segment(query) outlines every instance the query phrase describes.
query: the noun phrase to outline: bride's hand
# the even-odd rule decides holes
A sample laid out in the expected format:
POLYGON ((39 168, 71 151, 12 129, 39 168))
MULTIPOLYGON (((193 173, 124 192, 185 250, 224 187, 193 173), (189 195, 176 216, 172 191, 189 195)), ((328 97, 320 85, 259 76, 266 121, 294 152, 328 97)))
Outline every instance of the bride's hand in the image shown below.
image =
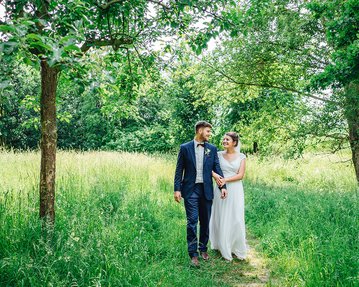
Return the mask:
POLYGON ((219 187, 223 186, 222 185, 222 179, 218 174, 218 177, 215 177, 216 182, 219 187))
POLYGON ((219 177, 217 181, 216 179, 217 184, 221 187, 226 184, 225 178, 221 177, 219 177))
POLYGON ((212 171, 212 175, 214 179, 215 179, 218 186, 221 187, 225 184, 225 179, 223 177, 216 173, 212 171))

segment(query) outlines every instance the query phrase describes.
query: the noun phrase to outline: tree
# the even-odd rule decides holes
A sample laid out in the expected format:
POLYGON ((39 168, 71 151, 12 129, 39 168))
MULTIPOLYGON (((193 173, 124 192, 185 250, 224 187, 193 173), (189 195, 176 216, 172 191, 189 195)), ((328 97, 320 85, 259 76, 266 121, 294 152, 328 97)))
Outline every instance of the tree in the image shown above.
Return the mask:
POLYGON ((193 137, 195 123, 200 120, 206 120, 211 121, 214 117, 214 112, 212 108, 212 102, 206 99, 206 90, 208 90, 205 79, 201 77, 198 65, 192 59, 186 58, 172 68, 171 79, 167 87, 166 92, 170 99, 172 104, 170 108, 171 112, 171 122, 172 132, 175 137, 177 145, 189 140, 193 137))
MULTIPOLYGON (((127 0, 99 1, 93 0, 83 1, 79 0, 69 1, 14 1, 10 0, 5 2, 5 19, 0 27, 2 41, 0 50, 2 57, 18 52, 26 63, 30 63, 40 61, 41 79, 41 95, 40 99, 41 115, 41 161, 40 184, 40 217, 53 224, 56 216, 54 207, 55 197, 56 155, 57 137, 56 114, 56 94, 59 77, 61 71, 80 62, 82 56, 92 48, 98 48, 110 46, 115 50, 122 49, 135 51, 141 58, 140 53, 160 37, 181 33, 190 27, 191 23, 198 21, 202 17, 214 15, 227 1, 173 1, 141 0, 131 1, 127 0)), ((200 49, 208 38, 194 42, 194 46, 200 49)))
POLYGON ((330 87, 340 95, 339 99, 344 111, 344 115, 348 124, 349 136, 349 140, 352 153, 352 158, 358 182, 359 184, 359 35, 358 31, 359 23, 359 1, 355 0, 350 1, 336 0, 322 2, 320 1, 313 1, 307 5, 312 12, 314 17, 317 21, 324 29, 328 45, 332 48, 331 61, 325 68, 323 72, 313 77, 312 81, 315 88, 321 88, 330 87))
POLYGON ((303 102, 308 102, 307 107, 312 107, 312 118, 315 122, 318 115, 325 122, 320 125, 307 125, 308 129, 298 129, 298 135, 308 134, 318 137, 326 136, 337 140, 338 145, 342 145, 344 139, 350 143, 352 154, 352 159, 358 181, 359 181, 359 146, 358 142, 359 100, 358 88, 359 68, 358 28, 359 24, 359 2, 355 0, 351 1, 336 0, 330 1, 297 1, 287 0, 265 1, 253 0, 227 10, 225 16, 229 24, 225 28, 231 36, 224 45, 222 51, 217 52, 207 64, 214 71, 214 75, 226 82, 228 90, 231 86, 250 91, 251 97, 258 97, 261 90, 266 89, 291 93, 303 102), (347 123, 346 133, 342 134, 343 116, 347 123))

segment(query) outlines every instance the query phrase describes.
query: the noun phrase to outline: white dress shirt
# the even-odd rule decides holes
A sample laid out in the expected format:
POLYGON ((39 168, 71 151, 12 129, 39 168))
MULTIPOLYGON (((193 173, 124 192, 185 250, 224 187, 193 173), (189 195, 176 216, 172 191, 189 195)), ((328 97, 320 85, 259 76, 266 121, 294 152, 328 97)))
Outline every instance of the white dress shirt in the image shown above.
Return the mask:
POLYGON ((195 183, 203 183, 203 170, 204 152, 204 147, 200 146, 196 146, 200 143, 195 140, 194 139, 194 144, 196 163, 196 179, 195 183))

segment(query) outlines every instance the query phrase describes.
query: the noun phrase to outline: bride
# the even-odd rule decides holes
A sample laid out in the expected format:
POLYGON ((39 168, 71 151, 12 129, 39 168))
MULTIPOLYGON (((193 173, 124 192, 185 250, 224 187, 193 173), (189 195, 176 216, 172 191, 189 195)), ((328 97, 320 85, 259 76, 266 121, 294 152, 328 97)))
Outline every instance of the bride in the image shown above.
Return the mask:
POLYGON ((226 201, 220 198, 221 193, 217 187, 214 193, 214 197, 209 230, 211 245, 212 249, 219 250, 224 259, 231 261, 233 258, 233 254, 239 259, 245 259, 247 254, 245 235, 244 206, 244 195, 242 181, 245 171, 246 156, 239 151, 239 137, 237 133, 233 132, 227 132, 224 136, 222 143, 225 151, 218 152, 220 163, 224 176, 224 178, 213 172, 212 174, 218 185, 222 186, 225 182, 227 187, 228 195, 226 201))

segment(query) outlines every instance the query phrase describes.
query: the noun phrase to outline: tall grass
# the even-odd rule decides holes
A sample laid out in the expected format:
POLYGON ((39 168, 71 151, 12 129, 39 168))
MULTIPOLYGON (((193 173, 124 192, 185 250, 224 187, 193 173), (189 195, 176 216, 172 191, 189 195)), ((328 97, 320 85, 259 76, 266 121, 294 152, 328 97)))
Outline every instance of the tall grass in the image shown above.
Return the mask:
POLYGON ((353 167, 346 159, 350 158, 348 154, 336 155, 315 155, 307 154, 303 159, 295 161, 287 161, 277 158, 268 158, 262 161, 255 157, 248 160, 247 180, 245 184, 246 198, 246 215, 247 225, 251 233, 260 239, 262 251, 270 258, 272 273, 273 277, 281 278, 279 285, 292 286, 359 286, 359 221, 358 188, 353 167))
POLYGON ((282 188, 285 187, 317 192, 346 192, 353 193, 358 192, 358 187, 355 176, 354 168, 351 159, 351 155, 349 151, 345 151, 335 154, 322 153, 320 154, 305 154, 302 158, 295 160, 285 160, 279 157, 269 157, 261 159, 257 157, 249 157, 247 168, 246 179, 253 183, 265 184, 269 186, 282 188))
POLYGON ((139 154, 113 153, 100 152, 84 153, 58 152, 56 208, 56 224, 52 236, 43 236, 38 218, 38 187, 39 153, 0 153, 0 286, 186 286, 192 284, 198 286, 228 286, 242 280, 240 274, 234 278, 226 274, 236 274, 239 265, 243 269, 251 269, 250 265, 243 263, 230 266, 217 257, 197 270, 190 267, 186 250, 185 219, 183 207, 173 201, 173 164, 168 161, 139 154))
MULTIPOLYGON (((197 270, 189 267, 189 260, 186 250, 185 219, 183 206, 175 203, 172 197, 175 157, 105 152, 59 152, 57 168, 56 225, 51 237, 43 236, 38 218, 38 178, 40 158, 38 153, 23 153, 1 152, 0 157, 0 286, 233 286, 240 283, 259 283, 258 278, 250 278, 244 274, 254 268, 248 263, 226 263, 213 253, 214 259, 197 270)), ((267 284, 278 286, 358 286, 358 202, 355 179, 350 165, 339 163, 336 159, 310 156, 299 162, 270 159, 261 161, 253 157, 248 158, 248 168, 245 183, 247 228, 250 234, 258 238, 260 249, 268 259, 272 279, 267 284)))

